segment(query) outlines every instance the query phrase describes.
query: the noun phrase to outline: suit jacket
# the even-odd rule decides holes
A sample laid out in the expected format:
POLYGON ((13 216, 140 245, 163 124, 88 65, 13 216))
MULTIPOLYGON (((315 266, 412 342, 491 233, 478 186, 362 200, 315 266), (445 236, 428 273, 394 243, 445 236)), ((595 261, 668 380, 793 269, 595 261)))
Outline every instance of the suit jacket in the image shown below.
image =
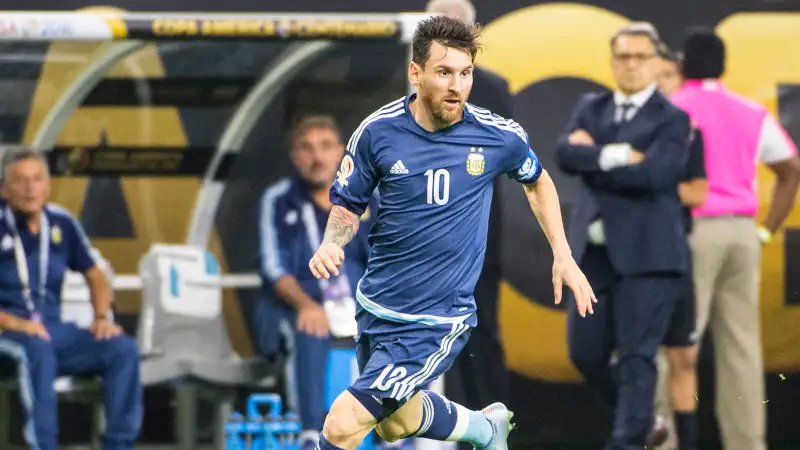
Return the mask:
POLYGON ((476 67, 473 72, 473 86, 469 98, 469 102, 478 106, 486 109, 507 119, 512 118, 513 112, 513 98, 509 91, 506 80, 493 72, 476 67))
POLYGON ((556 159, 560 168, 568 174, 579 176, 583 185, 571 215, 568 231, 568 238, 576 260, 580 263, 588 241, 588 226, 599 217, 604 224, 606 250, 616 272, 621 275, 674 272, 682 273, 687 270, 688 250, 678 190, 678 186, 686 167, 689 151, 690 122, 687 115, 656 91, 630 121, 620 124, 614 122, 616 106, 611 92, 585 94, 578 104, 558 144, 556 159), (599 155, 604 144, 626 142, 646 155, 644 161, 638 164, 603 171, 599 165, 599 155), (568 135, 578 129, 583 129, 593 136, 595 146, 570 145, 568 135))

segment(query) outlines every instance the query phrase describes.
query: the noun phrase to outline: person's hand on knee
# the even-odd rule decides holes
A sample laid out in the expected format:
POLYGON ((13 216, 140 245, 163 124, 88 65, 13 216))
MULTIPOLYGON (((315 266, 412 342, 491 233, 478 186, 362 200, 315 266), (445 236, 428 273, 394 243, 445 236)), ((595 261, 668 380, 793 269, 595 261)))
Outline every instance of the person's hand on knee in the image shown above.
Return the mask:
POLYGON ((51 338, 48 332, 44 326, 40 321, 32 320, 24 320, 21 325, 19 331, 20 331, 28 335, 38 337, 46 341, 50 341, 51 338))
POLYGON ((98 318, 93 321, 89 329, 98 340, 108 340, 120 335, 124 332, 123 331, 120 326, 107 319, 103 318, 98 318))

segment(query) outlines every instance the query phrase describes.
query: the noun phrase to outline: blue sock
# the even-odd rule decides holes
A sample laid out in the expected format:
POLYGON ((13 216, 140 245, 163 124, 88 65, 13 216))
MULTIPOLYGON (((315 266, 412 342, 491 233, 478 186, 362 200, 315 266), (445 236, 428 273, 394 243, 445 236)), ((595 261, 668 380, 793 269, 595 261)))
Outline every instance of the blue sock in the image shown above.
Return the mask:
POLYGON ((441 441, 453 441, 469 443, 478 447, 483 447, 487 445, 493 436, 493 427, 481 411, 472 411, 437 394, 429 391, 422 391, 422 423, 419 430, 415 435, 421 437, 441 441))
POLYGON ((327 441, 327 440, 322 433, 320 433, 319 442, 317 446, 317 450, 344 450, 334 445, 327 441))

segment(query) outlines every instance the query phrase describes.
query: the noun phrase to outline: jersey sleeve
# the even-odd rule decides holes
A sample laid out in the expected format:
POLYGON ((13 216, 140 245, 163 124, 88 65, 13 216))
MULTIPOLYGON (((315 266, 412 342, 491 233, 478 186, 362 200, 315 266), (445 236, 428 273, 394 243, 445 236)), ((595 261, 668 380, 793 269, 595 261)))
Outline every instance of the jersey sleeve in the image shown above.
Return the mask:
POLYGON ((542 172, 542 167, 539 158, 530 147, 527 135, 520 126, 512 122, 511 127, 513 127, 515 135, 509 137, 509 145, 511 149, 509 153, 509 164, 506 170, 507 175, 512 179, 525 184, 533 184, 538 180, 542 172))
POLYGON ((96 261, 93 255, 90 242, 83 228, 76 218, 67 215, 67 220, 64 221, 64 240, 67 244, 68 252, 68 268, 73 271, 81 273, 86 273, 96 265, 96 261))
POLYGON ((347 151, 341 163, 336 180, 331 189, 330 199, 333 204, 341 206, 361 217, 372 199, 373 194, 378 182, 378 177, 375 163, 372 155, 371 136, 368 129, 359 127, 348 142, 347 151))

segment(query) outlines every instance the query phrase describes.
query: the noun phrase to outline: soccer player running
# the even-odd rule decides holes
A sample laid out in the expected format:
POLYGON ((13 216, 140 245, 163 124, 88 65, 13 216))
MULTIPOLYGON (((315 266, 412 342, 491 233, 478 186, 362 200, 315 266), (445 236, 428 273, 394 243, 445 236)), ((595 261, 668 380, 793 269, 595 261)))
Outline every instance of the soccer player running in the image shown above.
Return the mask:
POLYGON ((581 315, 593 312, 594 293, 572 257, 564 232, 558 196, 553 182, 529 146, 527 135, 519 125, 466 102, 471 89, 475 55, 479 48, 477 26, 450 17, 438 16, 421 21, 413 36, 413 54, 408 74, 418 93, 393 101, 365 119, 351 137, 330 197, 333 204, 322 243, 308 265, 318 279, 337 275, 345 254, 342 249, 355 235, 361 216, 377 186, 381 204, 369 239, 373 245, 366 272, 357 289, 357 357, 361 376, 333 402, 320 436, 320 450, 354 450, 373 428, 389 443, 408 436, 471 443, 477 449, 506 450, 513 414, 500 402, 474 412, 422 388, 448 370, 476 323, 473 292, 484 258, 493 179, 504 173, 523 184, 528 201, 552 247, 555 302, 561 303, 563 284, 572 289, 581 315))

